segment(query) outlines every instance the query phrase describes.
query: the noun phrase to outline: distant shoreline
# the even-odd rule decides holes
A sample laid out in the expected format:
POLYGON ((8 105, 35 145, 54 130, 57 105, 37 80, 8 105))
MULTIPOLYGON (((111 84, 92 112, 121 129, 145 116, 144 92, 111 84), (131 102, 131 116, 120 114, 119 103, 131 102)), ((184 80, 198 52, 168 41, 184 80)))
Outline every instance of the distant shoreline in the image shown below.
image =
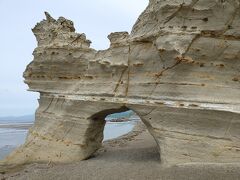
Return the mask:
MULTIPOLYGON (((0 122, 0 129, 14 129, 27 130, 31 127, 33 126, 34 122, 15 122, 17 123, 13 122, 9 123, 8 121, 8 123, 0 122)), ((137 118, 134 117, 132 119, 131 117, 129 118, 121 118, 107 119, 106 122, 115 123, 128 122, 133 121, 137 121, 141 119, 137 118)))
POLYGON ((9 129, 25 129, 23 130, 28 129, 33 126, 33 123, 18 123, 14 124, 0 124, 0 128, 9 129))
MULTIPOLYGON (((18 123, 1 123, 0 121, 0 128, 9 129, 15 129, 26 130, 33 126, 34 122, 18 123)), ((124 122, 137 121, 141 119, 138 118, 118 118, 114 119, 110 119, 106 120, 106 122, 111 123, 119 123, 124 122)))
POLYGON ((110 122, 123 122, 136 121, 141 119, 139 118, 116 118, 112 119, 108 119, 105 121, 110 122))

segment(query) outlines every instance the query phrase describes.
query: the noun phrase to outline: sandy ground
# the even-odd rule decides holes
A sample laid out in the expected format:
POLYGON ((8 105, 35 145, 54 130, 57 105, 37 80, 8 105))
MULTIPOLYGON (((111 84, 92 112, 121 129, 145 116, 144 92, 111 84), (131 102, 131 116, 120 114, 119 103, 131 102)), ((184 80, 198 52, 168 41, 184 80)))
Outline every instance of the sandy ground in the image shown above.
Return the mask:
POLYGON ((215 164, 204 165, 196 164, 181 165, 169 167, 164 167, 160 164, 158 150, 155 142, 151 135, 146 131, 143 125, 137 125, 132 132, 117 139, 108 141, 103 144, 103 148, 98 151, 94 156, 87 160, 75 163, 62 165, 48 164, 34 164, 25 166, 21 171, 8 174, 0 175, 0 180, 79 180, 240 180, 240 165, 233 165, 229 164, 224 166, 215 164))

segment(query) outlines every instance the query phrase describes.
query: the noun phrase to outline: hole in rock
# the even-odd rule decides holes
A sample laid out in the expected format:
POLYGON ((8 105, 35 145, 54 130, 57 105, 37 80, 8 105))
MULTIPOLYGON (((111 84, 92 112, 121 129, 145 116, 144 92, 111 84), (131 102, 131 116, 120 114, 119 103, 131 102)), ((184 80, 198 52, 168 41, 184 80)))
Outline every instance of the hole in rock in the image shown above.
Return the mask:
POLYGON ((104 141, 116 138, 125 134, 129 133, 140 120, 139 116, 138 116, 132 111, 124 111, 126 112, 115 113, 107 115, 105 119, 106 123, 104 129, 104 141))
MULTIPOLYGON (((126 155, 126 160, 128 160, 127 157, 135 158, 135 160, 150 160, 159 161, 159 153, 158 149, 157 144, 155 140, 148 130, 152 131, 151 130, 151 125, 147 122, 143 121, 135 112, 125 107, 118 109, 110 109, 102 111, 97 113, 91 117, 92 124, 89 130, 89 134, 91 134, 89 138, 90 141, 99 144, 103 142, 103 146, 107 153, 104 152, 101 156, 105 154, 108 158, 110 157, 117 160, 120 152, 122 157, 126 155), (123 138, 119 137, 123 135, 123 138)), ((96 157, 98 153, 90 157, 96 157)), ((124 159, 123 157, 120 158, 124 159)))

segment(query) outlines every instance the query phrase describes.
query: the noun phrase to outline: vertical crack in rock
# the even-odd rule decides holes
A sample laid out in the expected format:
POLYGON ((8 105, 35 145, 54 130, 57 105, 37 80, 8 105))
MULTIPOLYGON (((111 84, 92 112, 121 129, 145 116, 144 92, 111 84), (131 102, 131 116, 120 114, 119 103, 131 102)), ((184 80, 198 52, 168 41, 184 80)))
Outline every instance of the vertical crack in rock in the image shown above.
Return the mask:
POLYGON ((185 57, 185 56, 188 52, 195 41, 199 38, 200 38, 200 34, 196 34, 198 35, 195 35, 191 41, 186 49, 186 50, 182 55, 181 53, 180 57, 177 57, 177 61, 176 63, 169 67, 165 67, 164 62, 165 62, 162 58, 161 53, 158 49, 155 42, 154 44, 153 42, 154 46, 158 52, 160 60, 164 63, 163 64, 164 69, 154 76, 158 77, 157 78, 157 83, 156 81, 155 86, 151 92, 149 96, 150 98, 154 92, 157 88, 160 83, 160 77, 163 76, 164 72, 168 71, 168 70, 172 69, 177 66, 177 65, 181 63, 181 62, 185 57))
POLYGON ((165 22, 163 23, 165 24, 172 20, 181 10, 183 6, 185 3, 181 3, 183 4, 180 4, 179 8, 172 14, 168 17, 167 17, 165 22))
POLYGON ((126 68, 124 68, 117 83, 114 89, 114 93, 116 93, 120 84, 125 73, 128 68, 127 66, 126 68))
POLYGON ((127 83, 125 95, 127 98, 129 89, 130 77, 130 67, 131 63, 130 65, 131 50, 131 45, 129 44, 128 54, 128 58, 127 65, 128 63, 127 77, 127 83))
POLYGON ((180 64, 182 60, 177 60, 177 62, 173 65, 169 67, 167 67, 163 70, 159 72, 159 73, 155 75, 157 77, 157 81, 155 82, 155 86, 154 87, 150 93, 148 97, 149 99, 151 97, 157 88, 160 83, 161 76, 163 76, 165 72, 174 68, 179 64, 180 64))
MULTIPOLYGON (((169 22, 175 17, 178 15, 178 14, 183 8, 185 4, 184 0, 183 3, 180 4, 178 9, 172 14, 168 17, 167 17, 165 22, 162 24, 165 24, 169 22)), ((193 0, 191 4, 187 6, 189 8, 189 12, 192 8, 199 0, 193 0)))
POLYGON ((225 25, 225 29, 224 29, 222 34, 223 34, 228 30, 231 28, 232 28, 233 21, 235 20, 237 13, 239 13, 240 11, 240 4, 238 7, 233 13, 230 17, 228 21, 227 21, 225 25))
POLYGON ((201 37, 200 34, 196 34, 198 35, 195 35, 191 42, 189 44, 185 52, 181 55, 183 59, 184 57, 185 59, 186 54, 187 54, 194 43, 195 41, 201 37))

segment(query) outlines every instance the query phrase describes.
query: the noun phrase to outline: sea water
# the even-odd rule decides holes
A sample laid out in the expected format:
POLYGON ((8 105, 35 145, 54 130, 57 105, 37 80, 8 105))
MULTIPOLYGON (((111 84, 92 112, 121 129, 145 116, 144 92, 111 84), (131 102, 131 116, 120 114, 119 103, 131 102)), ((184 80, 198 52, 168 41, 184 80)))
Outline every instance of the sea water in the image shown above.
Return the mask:
POLYGON ((134 121, 130 121, 126 122, 107 122, 104 129, 104 141, 116 138, 123 135, 128 133, 128 132, 132 131, 133 128, 136 122, 134 121))
POLYGON ((25 139, 27 135, 28 130, 27 129, 23 130, 25 129, 18 130, 20 129, 1 128, 0 129, 0 159, 2 159, 11 152, 17 147, 24 143, 25 139))
MULTIPOLYGON (((0 128, 0 159, 2 159, 5 157, 15 149, 25 142, 26 137, 28 132, 28 129, 23 129, 5 128, 0 128)), ((137 121, 129 121, 125 122, 107 122, 104 129, 104 141, 116 138, 125 134, 126 134, 132 130, 136 122, 137 121)))

